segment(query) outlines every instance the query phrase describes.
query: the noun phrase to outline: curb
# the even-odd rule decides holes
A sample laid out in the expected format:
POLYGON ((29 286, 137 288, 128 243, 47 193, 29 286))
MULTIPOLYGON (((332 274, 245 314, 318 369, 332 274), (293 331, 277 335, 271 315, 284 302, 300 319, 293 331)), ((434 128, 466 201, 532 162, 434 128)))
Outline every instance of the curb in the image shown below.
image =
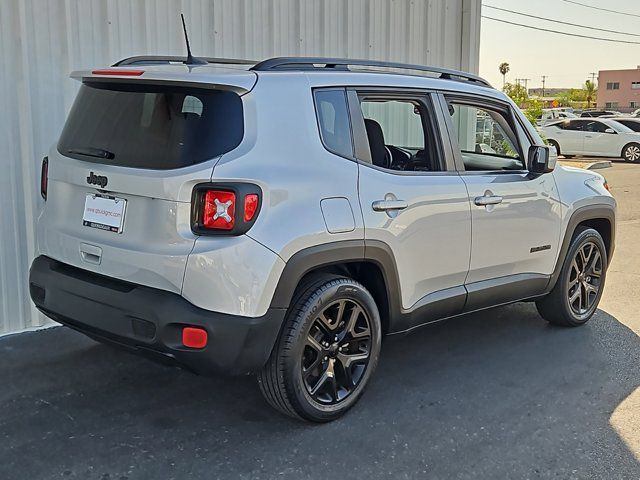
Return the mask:
POLYGON ((610 168, 612 166, 612 162, 609 160, 603 160, 591 162, 587 162, 564 160, 559 160, 559 163, 567 166, 571 166, 585 169, 590 170, 594 170, 606 168, 610 168))

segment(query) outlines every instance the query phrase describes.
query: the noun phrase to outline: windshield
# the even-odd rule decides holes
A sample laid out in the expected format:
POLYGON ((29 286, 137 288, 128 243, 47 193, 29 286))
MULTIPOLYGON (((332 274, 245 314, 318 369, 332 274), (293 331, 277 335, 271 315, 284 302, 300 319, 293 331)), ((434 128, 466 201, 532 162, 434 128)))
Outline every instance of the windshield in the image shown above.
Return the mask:
POLYGON ((93 82, 83 84, 74 103, 58 143, 58 151, 63 155, 85 161, 128 167, 152 169, 173 169, 200 163, 216 157, 237 147, 244 135, 242 99, 232 91, 174 86, 93 82))

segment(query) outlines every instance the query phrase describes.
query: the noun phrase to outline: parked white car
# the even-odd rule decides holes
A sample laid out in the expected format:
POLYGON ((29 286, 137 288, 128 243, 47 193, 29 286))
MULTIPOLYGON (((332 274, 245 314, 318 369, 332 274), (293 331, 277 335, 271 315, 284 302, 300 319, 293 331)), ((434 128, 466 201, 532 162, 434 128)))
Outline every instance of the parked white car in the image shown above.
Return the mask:
POLYGON ((634 162, 640 161, 640 133, 635 132, 628 127, 620 123, 616 120, 603 118, 580 118, 557 122, 538 128, 550 145, 555 147, 559 155, 567 157, 578 156, 598 156, 622 158, 627 161, 634 162))
POLYGON ((538 126, 542 126, 546 125, 555 121, 568 119, 575 118, 579 118, 575 114, 563 108, 556 108, 552 109, 544 109, 541 116, 538 119, 536 123, 538 126))

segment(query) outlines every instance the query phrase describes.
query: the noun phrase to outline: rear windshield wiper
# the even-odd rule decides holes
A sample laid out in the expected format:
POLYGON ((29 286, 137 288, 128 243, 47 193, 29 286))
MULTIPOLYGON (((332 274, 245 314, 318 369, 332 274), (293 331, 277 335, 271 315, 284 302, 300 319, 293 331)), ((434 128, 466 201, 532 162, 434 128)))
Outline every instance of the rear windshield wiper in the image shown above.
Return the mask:
POLYGON ((113 159, 115 156, 115 154, 109 151, 103 149, 97 148, 92 148, 76 148, 68 150, 67 153, 76 154, 94 157, 106 159, 113 159))

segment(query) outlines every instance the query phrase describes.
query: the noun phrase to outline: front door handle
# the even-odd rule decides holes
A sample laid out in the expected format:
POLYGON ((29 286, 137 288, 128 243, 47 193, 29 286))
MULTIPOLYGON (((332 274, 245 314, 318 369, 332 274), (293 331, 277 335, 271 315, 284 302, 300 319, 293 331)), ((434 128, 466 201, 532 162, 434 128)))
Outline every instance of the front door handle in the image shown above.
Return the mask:
POLYGON ((474 201, 475 205, 480 206, 486 206, 499 204, 503 201, 503 197, 499 196, 489 195, 484 195, 486 196, 482 196, 476 197, 474 201))
POLYGON ((402 210, 408 207, 408 202, 401 200, 380 200, 372 202, 372 206, 373 210, 378 212, 389 211, 393 211, 402 210))

